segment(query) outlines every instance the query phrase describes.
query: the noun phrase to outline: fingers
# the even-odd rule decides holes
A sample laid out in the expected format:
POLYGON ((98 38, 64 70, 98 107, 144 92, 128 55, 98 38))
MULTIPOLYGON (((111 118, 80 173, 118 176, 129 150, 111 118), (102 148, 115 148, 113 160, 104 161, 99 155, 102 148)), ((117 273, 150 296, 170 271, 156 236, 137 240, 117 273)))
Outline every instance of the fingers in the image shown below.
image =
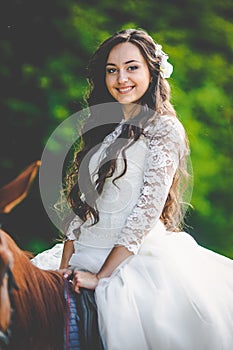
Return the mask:
POLYGON ((75 286, 78 288, 85 288, 93 290, 95 289, 98 283, 98 279, 96 275, 90 272, 82 271, 75 271, 74 273, 73 282, 74 286, 75 286))
POLYGON ((80 271, 76 270, 74 273, 73 282, 74 280, 76 285, 77 283, 79 286, 80 287, 85 287, 86 283, 88 283, 92 276, 92 274, 88 272, 80 271))
POLYGON ((73 271, 68 269, 69 270, 64 271, 63 277, 67 279, 68 277, 72 275, 73 271))
POLYGON ((69 280, 70 285, 71 284, 74 291, 75 292, 79 294, 80 294, 80 289, 78 284, 73 281, 75 280, 69 280))
POLYGON ((80 289, 78 285, 73 285, 73 288, 76 293, 80 294, 80 289))
POLYGON ((83 286, 80 284, 82 284, 82 280, 80 272, 76 271, 74 274, 73 280, 74 284, 79 286, 79 287, 83 286))
POLYGON ((64 269, 60 269, 56 270, 57 272, 61 274, 64 278, 69 278, 67 277, 71 276, 72 272, 73 271, 67 268, 62 268, 64 269))
POLYGON ((79 273, 75 272, 73 278, 71 282, 73 286, 74 291, 79 294, 80 294, 80 288, 81 286, 78 278, 78 274, 79 273))

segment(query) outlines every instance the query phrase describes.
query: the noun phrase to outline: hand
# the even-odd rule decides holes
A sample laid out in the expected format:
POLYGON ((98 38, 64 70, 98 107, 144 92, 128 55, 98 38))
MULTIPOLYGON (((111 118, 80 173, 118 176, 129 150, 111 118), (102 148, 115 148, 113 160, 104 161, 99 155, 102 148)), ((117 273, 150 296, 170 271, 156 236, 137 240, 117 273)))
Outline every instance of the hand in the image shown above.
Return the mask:
POLYGON ((65 278, 67 279, 68 277, 72 275, 73 271, 71 269, 67 268, 65 268, 61 269, 55 270, 65 278))
POLYGON ((98 281, 97 275, 90 272, 82 271, 78 271, 78 270, 74 272, 73 284, 74 290, 75 292, 80 293, 80 287, 89 289, 94 290, 98 284, 99 279, 98 281))

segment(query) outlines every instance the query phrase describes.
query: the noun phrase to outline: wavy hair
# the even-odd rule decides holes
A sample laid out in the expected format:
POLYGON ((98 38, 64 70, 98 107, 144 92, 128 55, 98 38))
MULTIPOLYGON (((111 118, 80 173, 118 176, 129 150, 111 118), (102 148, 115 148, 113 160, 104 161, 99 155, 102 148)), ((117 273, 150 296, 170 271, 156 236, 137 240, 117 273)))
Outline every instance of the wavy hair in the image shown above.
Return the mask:
MULTIPOLYGON (((79 149, 75 153, 73 164, 66 176, 66 193, 68 202, 74 213, 84 221, 91 216, 93 225, 99 221, 99 214, 96 201, 102 191, 107 178, 112 178, 113 183, 115 181, 114 174, 116 167, 117 157, 121 151, 124 159, 124 169, 118 178, 124 175, 127 169, 127 160, 125 156, 125 150, 138 140, 144 129, 149 123, 155 123, 157 118, 163 115, 169 115, 176 118, 176 113, 170 101, 170 87, 166 79, 161 76, 160 71, 161 57, 156 56, 156 44, 152 38, 145 31, 141 30, 128 29, 116 33, 101 44, 91 58, 88 68, 88 74, 87 78, 89 85, 89 89, 86 100, 89 107, 90 113, 83 127, 81 140, 79 149), (141 106, 139 114, 134 117, 132 124, 126 123, 122 129, 121 133, 113 143, 107 148, 106 155, 100 164, 97 172, 98 176, 94 184, 88 171, 85 175, 85 179, 80 187, 81 166, 88 170, 89 163, 92 156, 97 150, 106 136, 113 131, 122 119, 122 110, 120 105, 110 94, 105 84, 106 66, 107 59, 112 48, 121 43, 129 42, 137 46, 147 63, 150 74, 152 78, 147 90, 137 103, 141 106), (106 103, 115 102, 117 103, 111 105, 111 120, 114 122, 109 122, 109 117, 110 113, 106 113, 106 103)), ((182 178, 187 177, 186 168, 186 164, 182 163, 177 170, 163 210, 160 218, 168 229, 175 231, 179 228, 183 216, 181 208, 181 186, 182 178)))

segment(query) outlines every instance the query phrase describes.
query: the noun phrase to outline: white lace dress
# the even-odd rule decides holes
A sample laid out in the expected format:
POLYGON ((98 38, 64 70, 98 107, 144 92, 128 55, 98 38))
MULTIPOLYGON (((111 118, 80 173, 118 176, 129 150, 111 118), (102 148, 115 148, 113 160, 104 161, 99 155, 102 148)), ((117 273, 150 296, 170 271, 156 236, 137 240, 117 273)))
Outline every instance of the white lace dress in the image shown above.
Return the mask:
MULTIPOLYGON (((116 180, 116 187, 112 182, 112 178, 107 179, 102 193, 97 202, 100 219, 96 225, 90 226, 89 222, 84 223, 77 217, 71 222, 67 234, 68 239, 74 240, 75 252, 71 259, 70 264, 95 273, 100 269, 110 251, 114 245, 123 245, 134 254, 117 267, 111 276, 100 280, 95 292, 98 311, 100 331, 106 350, 233 350, 233 261, 199 246, 191 236, 184 232, 170 232, 166 230, 160 218, 175 172, 182 157, 186 156, 186 148, 183 127, 175 117, 163 116, 157 122, 155 126, 147 128, 145 134, 136 142, 126 150, 127 170, 124 176, 116 180)), ((96 170, 108 147, 119 135, 124 124, 122 121, 114 131, 106 137, 102 145, 90 161, 90 171, 95 180, 96 170)), ((58 268, 62 245, 58 245, 50 250, 38 255, 33 262, 41 268, 58 268)), ((123 168, 123 160, 119 155, 115 177, 121 173, 123 168)))

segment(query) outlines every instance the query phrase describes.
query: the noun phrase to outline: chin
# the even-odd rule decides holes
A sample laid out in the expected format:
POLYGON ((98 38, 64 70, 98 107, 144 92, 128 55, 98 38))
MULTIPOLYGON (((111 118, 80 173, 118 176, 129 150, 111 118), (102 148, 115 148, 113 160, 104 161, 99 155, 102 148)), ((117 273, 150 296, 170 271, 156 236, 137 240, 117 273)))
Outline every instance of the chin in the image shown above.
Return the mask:
POLYGON ((118 102, 125 105, 130 104, 136 103, 137 101, 137 100, 129 98, 130 99, 123 98, 125 99, 120 98, 119 97, 118 102))

